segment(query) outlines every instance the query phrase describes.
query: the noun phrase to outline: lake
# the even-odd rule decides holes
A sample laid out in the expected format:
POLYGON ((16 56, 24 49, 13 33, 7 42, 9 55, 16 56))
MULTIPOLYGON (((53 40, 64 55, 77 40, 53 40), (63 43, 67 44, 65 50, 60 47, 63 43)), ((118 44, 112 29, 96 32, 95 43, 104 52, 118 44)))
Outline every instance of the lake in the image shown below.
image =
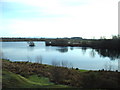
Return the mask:
POLYGON ((57 62, 58 65, 63 65, 62 62, 68 67, 72 67, 81 69, 92 70, 99 70, 104 69, 109 70, 118 70, 118 60, 120 57, 120 53, 118 51, 108 50, 96 49, 81 47, 63 47, 49 46, 45 46, 45 42, 35 42, 35 47, 29 47, 28 43, 26 42, 2 42, 2 48, 1 53, 3 54, 3 58, 8 59, 10 59, 12 61, 22 61, 39 62, 37 61, 41 60, 41 63, 46 64, 53 65, 53 62, 57 62))

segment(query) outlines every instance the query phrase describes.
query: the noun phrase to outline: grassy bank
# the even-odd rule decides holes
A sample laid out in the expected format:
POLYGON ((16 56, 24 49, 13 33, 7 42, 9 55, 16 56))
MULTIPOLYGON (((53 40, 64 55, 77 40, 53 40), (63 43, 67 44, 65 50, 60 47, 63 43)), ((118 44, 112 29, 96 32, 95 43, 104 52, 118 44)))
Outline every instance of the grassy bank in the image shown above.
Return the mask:
POLYGON ((9 71, 3 70, 3 88, 55 88, 59 87, 60 88, 65 88, 69 86, 61 85, 56 85, 53 83, 49 81, 49 78, 43 77, 39 77, 36 75, 32 75, 27 77, 27 78, 22 76, 18 74, 13 73, 9 71))
POLYGON ((50 88, 68 88, 72 87, 87 88, 116 88, 119 86, 118 83, 118 78, 119 74, 118 72, 108 71, 89 71, 83 70, 69 69, 65 67, 60 67, 48 65, 35 63, 25 62, 13 62, 5 60, 2 60, 3 70, 3 88, 8 88, 8 87, 12 88, 16 87, 25 88, 32 88, 30 87, 37 88, 43 88, 41 87, 50 88))
MULTIPOLYGON (((66 88, 70 87, 66 85, 55 84, 55 83, 50 81, 49 78, 46 77, 42 75, 38 75, 37 73, 33 73, 29 74, 31 73, 28 74, 28 72, 24 72, 23 70, 23 74, 21 69, 21 73, 17 73, 19 72, 20 68, 25 70, 25 68, 22 68, 21 65, 22 64, 24 63, 25 66, 25 62, 17 62, 18 66, 14 66, 16 63, 12 62, 11 62, 7 60, 2 60, 3 64, 2 77, 2 82, 3 80, 2 84, 3 88, 59 88, 57 87, 62 88, 66 88), (18 68, 19 66, 19 68, 18 72, 14 69, 18 68), (10 65, 11 65, 13 66, 9 66, 10 65)), ((33 64, 31 63, 27 63, 25 67, 28 67, 26 66, 33 64)))

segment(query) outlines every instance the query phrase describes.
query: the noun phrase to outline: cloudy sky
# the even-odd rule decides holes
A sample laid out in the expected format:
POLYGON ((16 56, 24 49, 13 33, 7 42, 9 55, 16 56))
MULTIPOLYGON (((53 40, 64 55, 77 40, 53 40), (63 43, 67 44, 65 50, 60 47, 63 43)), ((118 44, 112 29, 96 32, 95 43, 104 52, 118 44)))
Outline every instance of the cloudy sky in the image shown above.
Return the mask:
POLYGON ((0 37, 72 37, 77 36, 75 37, 91 38, 95 37, 96 38, 100 38, 101 36, 105 36, 108 38, 112 36, 113 35, 117 35, 118 33, 118 1, 120 0, 0 0, 0 37))

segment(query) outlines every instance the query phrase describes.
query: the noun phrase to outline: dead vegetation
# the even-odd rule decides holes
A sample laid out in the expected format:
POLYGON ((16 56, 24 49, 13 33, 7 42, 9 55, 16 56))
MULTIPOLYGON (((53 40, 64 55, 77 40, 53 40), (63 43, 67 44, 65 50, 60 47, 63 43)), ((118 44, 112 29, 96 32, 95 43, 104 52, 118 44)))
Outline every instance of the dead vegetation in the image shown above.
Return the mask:
POLYGON ((79 70, 78 70, 71 68, 72 69, 65 67, 61 67, 48 65, 35 63, 25 62, 11 62, 6 60, 2 60, 3 64, 2 63, 3 67, 3 70, 7 70, 17 74, 21 75, 25 77, 27 77, 31 75, 35 75, 47 77, 49 78, 51 82, 53 82, 57 84, 61 84, 68 85, 73 87, 88 88, 118 88, 119 85, 118 80, 119 72, 107 71, 90 71, 82 72, 79 70))

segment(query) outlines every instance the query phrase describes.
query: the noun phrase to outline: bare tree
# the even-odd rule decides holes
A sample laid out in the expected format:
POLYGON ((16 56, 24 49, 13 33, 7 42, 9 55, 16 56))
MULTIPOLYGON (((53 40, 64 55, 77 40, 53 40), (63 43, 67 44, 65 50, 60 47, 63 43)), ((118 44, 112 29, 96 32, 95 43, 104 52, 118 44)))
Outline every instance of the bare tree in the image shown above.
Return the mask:
POLYGON ((31 62, 33 60, 29 57, 31 56, 27 56, 28 63, 29 62, 31 62))
POLYGON ((36 62, 39 63, 43 64, 42 63, 43 59, 42 60, 42 56, 37 56, 36 58, 36 62))
POLYGON ((118 61, 118 70, 120 73, 120 58, 118 61))
POLYGON ((52 60, 51 64, 54 66, 59 66, 64 67, 73 68, 73 64, 68 62, 69 61, 64 60, 60 61, 54 60, 52 60))
POLYGON ((73 68, 73 64, 71 63, 69 63, 69 68, 73 68))
POLYGON ((4 58, 2 50, 0 50, 0 59, 4 58))
POLYGON ((55 66, 60 66, 60 62, 55 60, 52 60, 52 65, 55 66))
POLYGON ((61 62, 62 67, 68 67, 68 63, 69 65, 68 61, 64 60, 62 61, 61 62))
POLYGON ((114 68, 112 64, 110 63, 112 62, 108 62, 107 64, 106 62, 104 66, 105 70, 110 70, 108 71, 114 70, 114 68))

